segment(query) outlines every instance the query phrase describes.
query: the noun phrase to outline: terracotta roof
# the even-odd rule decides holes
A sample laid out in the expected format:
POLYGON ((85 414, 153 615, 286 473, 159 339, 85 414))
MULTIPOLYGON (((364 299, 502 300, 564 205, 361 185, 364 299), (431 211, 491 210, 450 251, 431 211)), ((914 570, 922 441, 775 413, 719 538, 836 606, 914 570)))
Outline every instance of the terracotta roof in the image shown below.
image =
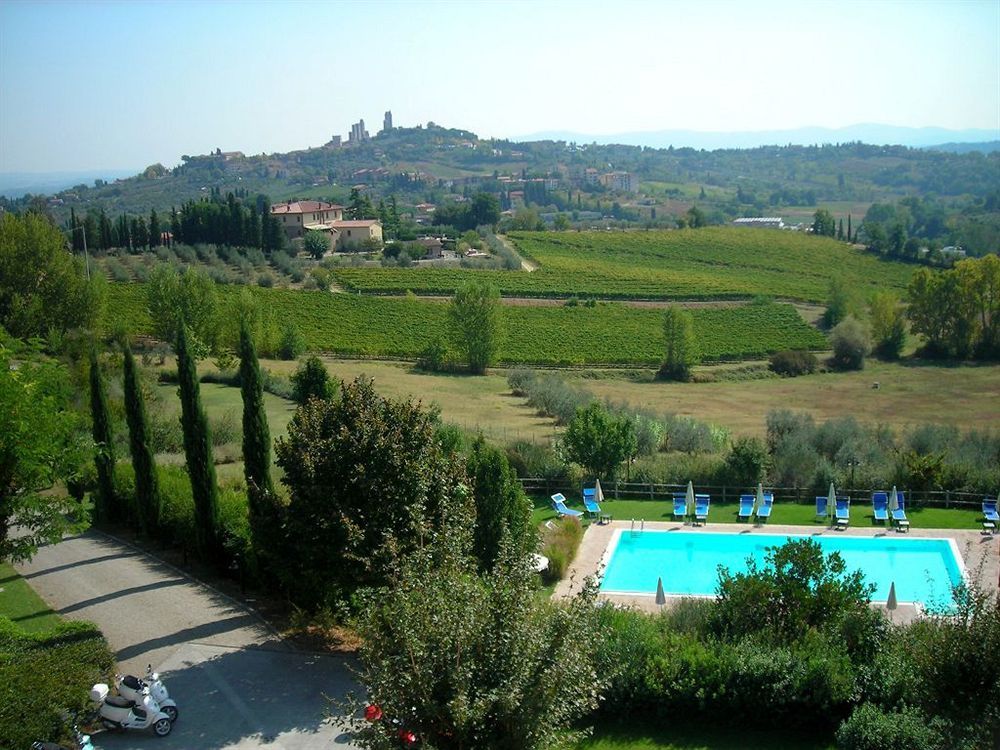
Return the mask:
POLYGON ((366 227, 379 224, 378 220, 340 220, 332 222, 333 227, 366 227))
POLYGON ((342 210, 344 207, 339 205, 321 201, 307 200, 302 201, 288 202, 272 205, 271 210, 271 214, 300 214, 338 209, 342 210))

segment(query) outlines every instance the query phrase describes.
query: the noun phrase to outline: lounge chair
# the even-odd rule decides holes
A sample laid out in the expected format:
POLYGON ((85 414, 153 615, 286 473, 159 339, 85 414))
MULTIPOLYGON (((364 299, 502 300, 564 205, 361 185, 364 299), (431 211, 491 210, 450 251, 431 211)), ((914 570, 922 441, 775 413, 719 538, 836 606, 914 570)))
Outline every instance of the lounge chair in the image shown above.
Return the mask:
POLYGON ((815 500, 816 506, 816 517, 824 519, 828 517, 828 498, 825 496, 816 496, 815 500))
POLYGON ((553 508, 560 517, 581 517, 584 512, 570 509, 565 505, 565 498, 561 493, 557 493, 551 496, 553 508))
POLYGON ((908 531, 910 524, 905 513, 905 496, 903 492, 897 492, 898 508, 892 511, 892 522, 896 525, 897 531, 908 531))
POLYGON ((888 494, 885 492, 874 492, 872 495, 872 502, 875 522, 880 522, 887 523, 889 518, 888 511, 888 494))
POLYGON ((601 513, 601 509, 596 499, 596 488, 584 488, 583 493, 583 501, 586 511, 586 513, 594 517, 598 517, 601 513))
POLYGON ((710 508, 710 495, 695 495, 695 522, 700 522, 704 524, 707 520, 710 508))
POLYGON ((842 529, 848 527, 850 520, 850 500, 846 497, 837 497, 836 502, 835 515, 837 527, 842 529))
POLYGON ((995 499, 990 499, 988 498, 983 500, 982 505, 983 516, 987 522, 991 522, 995 524, 1000 523, 1000 514, 998 514, 998 501, 995 499))
POLYGON ((774 498, 772 493, 763 493, 763 502, 757 509, 757 516, 758 520, 766 520, 770 517, 773 507, 774 498))
POLYGON ((755 503, 755 496, 750 494, 740 495, 739 504, 738 519, 745 519, 749 520, 752 517, 755 503))
POLYGON ((686 495, 683 493, 675 493, 673 497, 673 516, 675 521, 678 520, 684 521, 687 516, 687 508, 686 495))

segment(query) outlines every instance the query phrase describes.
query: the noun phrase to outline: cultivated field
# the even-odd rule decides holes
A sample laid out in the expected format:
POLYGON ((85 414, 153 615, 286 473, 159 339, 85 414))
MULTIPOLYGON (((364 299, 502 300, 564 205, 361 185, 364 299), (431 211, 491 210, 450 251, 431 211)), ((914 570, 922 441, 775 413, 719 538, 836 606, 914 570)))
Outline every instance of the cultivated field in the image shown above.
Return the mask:
POLYGON ((473 274, 494 282, 505 296, 589 296, 606 299, 718 299, 749 298, 760 295, 814 302, 826 301, 832 279, 838 278, 863 297, 879 289, 904 290, 914 266, 879 259, 868 253, 832 239, 791 232, 713 227, 684 231, 580 232, 520 232, 510 234, 521 253, 539 264, 538 271, 475 271, 456 269, 400 269, 372 268, 336 269, 335 276, 344 288, 370 293, 397 294, 408 290, 422 294, 450 294, 473 274))
MULTIPOLYGON (((504 309, 505 336, 499 354, 499 362, 556 365, 590 365, 657 364, 663 357, 662 310, 603 303, 593 306, 509 306, 504 309)), ((253 289, 268 310, 273 310, 279 321, 293 321, 303 334, 309 350, 350 356, 416 358, 433 340, 447 336, 446 303, 436 300, 398 299, 275 289, 253 289)), ((736 360, 790 348, 825 349, 826 338, 804 322, 791 305, 764 303, 738 306, 697 308, 692 311, 703 357, 707 360, 736 360)), ((108 309, 116 320, 126 320, 133 333, 149 333, 153 329, 142 284, 110 284, 108 309)), ((219 287, 224 298, 238 293, 237 288, 219 287)))

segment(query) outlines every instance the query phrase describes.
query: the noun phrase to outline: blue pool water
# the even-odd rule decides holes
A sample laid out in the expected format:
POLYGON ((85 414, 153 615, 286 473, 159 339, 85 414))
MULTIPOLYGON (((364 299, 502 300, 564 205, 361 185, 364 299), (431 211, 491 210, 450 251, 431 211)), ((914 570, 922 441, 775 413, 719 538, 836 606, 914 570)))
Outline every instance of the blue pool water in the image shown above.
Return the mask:
POLYGON ((895 581, 897 601, 943 605, 951 602, 951 586, 962 581, 962 572, 953 544, 947 539, 909 539, 892 537, 804 536, 645 531, 634 535, 625 529, 619 533, 601 585, 601 591, 613 593, 655 594, 658 577, 662 577, 665 593, 681 595, 715 595, 718 579, 717 567, 721 564, 734 573, 746 571, 746 558, 752 556, 762 564, 767 548, 781 545, 790 538, 812 538, 820 544, 825 554, 836 551, 841 554, 849 570, 862 570, 867 583, 876 585, 873 601, 886 601, 890 584, 895 581))

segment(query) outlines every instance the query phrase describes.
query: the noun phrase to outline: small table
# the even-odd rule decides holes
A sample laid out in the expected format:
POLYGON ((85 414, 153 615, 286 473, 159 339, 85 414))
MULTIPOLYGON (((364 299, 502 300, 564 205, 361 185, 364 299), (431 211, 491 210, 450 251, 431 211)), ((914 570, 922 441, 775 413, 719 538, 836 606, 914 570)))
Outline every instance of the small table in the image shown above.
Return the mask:
POLYGON ((903 519, 896 521, 897 528, 897 532, 901 533, 905 531, 908 532, 910 527, 910 521, 903 519))
POLYGON ((838 518, 836 521, 836 528, 841 529, 845 529, 848 527, 849 523, 848 519, 838 518))
POLYGON ((612 522, 612 514, 601 512, 598 517, 598 523, 603 525, 612 522))
POLYGON ((984 521, 982 525, 983 525, 983 532, 991 534, 991 535, 996 533, 997 527, 996 523, 991 521, 984 521))

